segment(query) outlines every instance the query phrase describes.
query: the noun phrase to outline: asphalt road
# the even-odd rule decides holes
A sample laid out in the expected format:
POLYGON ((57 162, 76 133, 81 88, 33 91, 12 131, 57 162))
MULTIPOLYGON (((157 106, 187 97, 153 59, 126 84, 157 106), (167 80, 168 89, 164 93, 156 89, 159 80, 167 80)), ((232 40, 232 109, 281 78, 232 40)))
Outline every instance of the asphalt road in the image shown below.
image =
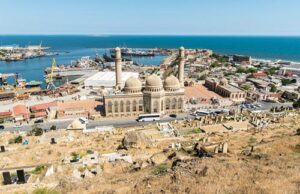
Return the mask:
MULTIPOLYGON (((138 126, 147 124, 153 122, 138 122, 137 123, 136 118, 123 118, 118 119, 105 119, 97 121, 90 120, 87 126, 87 129, 92 129, 96 127, 103 126, 109 126, 111 125, 115 127, 123 127, 138 126)), ((54 121, 38 124, 36 125, 44 129, 50 129, 51 126, 54 125, 59 129, 63 129, 68 127, 67 126, 73 121, 69 120, 71 121, 54 121)), ((164 117, 159 121, 154 121, 154 123, 161 122, 168 122, 176 120, 182 120, 187 118, 190 119, 194 118, 194 117, 188 114, 179 114, 181 115, 177 115, 177 118, 173 118, 168 116, 164 117)), ((29 131, 31 130, 33 125, 23 125, 25 126, 17 127, 7 127, 3 130, 0 130, 0 132, 9 131, 29 131)))

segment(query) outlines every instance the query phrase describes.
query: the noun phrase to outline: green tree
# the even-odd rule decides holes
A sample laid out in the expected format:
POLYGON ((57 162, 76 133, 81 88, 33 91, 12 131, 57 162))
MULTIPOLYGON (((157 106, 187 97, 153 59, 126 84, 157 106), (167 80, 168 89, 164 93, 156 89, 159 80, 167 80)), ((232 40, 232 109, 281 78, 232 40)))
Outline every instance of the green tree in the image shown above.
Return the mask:
POLYGON ((277 88, 273 83, 271 86, 270 92, 277 92, 277 88))
POLYGON ((293 103, 293 107, 297 109, 299 109, 300 107, 300 98, 299 100, 293 103))
POLYGON ((29 135, 36 136, 41 136, 43 133, 43 129, 39 127, 35 126, 34 125, 32 129, 29 133, 29 135))
POLYGON ((272 75, 276 74, 276 73, 278 69, 279 68, 273 67, 272 67, 268 69, 267 68, 266 72, 268 75, 272 75))
POLYGON ((280 81, 283 83, 281 84, 285 86, 291 84, 292 83, 290 79, 284 78, 280 81))
POLYGON ((56 130, 58 128, 54 125, 53 124, 50 128, 50 130, 56 130))

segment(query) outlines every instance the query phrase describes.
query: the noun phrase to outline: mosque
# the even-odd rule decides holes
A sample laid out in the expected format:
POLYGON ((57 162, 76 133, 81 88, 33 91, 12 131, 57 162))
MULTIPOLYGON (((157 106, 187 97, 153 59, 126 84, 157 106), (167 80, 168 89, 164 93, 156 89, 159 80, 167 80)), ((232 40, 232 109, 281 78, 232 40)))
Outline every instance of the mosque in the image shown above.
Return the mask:
POLYGON ((185 51, 182 46, 179 50, 179 62, 178 79, 172 74, 163 81, 159 76, 153 74, 146 78, 143 84, 139 78, 131 77, 126 80, 124 87, 122 87, 122 77, 121 54, 120 48, 115 49, 116 53, 115 64, 116 82, 115 91, 112 93, 105 94, 103 98, 104 102, 105 117, 133 117, 142 114, 158 114, 160 115, 182 113, 184 109, 184 77, 185 51))

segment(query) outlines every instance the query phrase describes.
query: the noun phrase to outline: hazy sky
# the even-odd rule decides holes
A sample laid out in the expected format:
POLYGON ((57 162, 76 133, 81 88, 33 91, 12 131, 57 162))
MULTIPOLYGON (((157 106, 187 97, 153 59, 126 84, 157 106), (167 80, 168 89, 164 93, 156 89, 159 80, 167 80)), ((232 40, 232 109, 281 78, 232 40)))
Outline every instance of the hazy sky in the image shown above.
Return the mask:
POLYGON ((191 34, 210 35, 300 35, 300 0, 0 0, 0 34, 93 34, 97 35, 106 34, 172 34, 187 35, 191 34))

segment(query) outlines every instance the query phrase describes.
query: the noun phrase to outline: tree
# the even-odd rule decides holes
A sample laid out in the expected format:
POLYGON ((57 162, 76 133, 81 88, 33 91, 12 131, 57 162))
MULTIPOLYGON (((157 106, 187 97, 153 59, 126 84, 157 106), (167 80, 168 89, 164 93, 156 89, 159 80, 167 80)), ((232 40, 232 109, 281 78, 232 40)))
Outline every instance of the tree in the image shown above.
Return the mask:
POLYGON ((266 73, 269 75, 273 75, 277 73, 275 72, 279 69, 275 67, 272 67, 268 69, 267 68, 266 73))
POLYGON ((50 128, 50 130, 56 130, 58 128, 54 125, 53 124, 50 128))
POLYGON ((277 88, 273 83, 271 86, 270 92, 277 92, 277 88))
POLYGON ((252 87, 248 84, 244 84, 246 85, 241 86, 242 89, 246 91, 249 91, 251 88, 252 87))
POLYGON ((201 76, 197 79, 200 80, 205 80, 207 77, 207 75, 205 74, 201 76))
POLYGON ((299 109, 300 107, 300 99, 298 100, 297 101, 293 103, 293 107, 297 109, 299 109))
POLYGON ((43 129, 39 127, 35 126, 33 128, 29 133, 29 135, 36 136, 41 136, 43 133, 43 129))
POLYGON ((290 84, 293 82, 289 79, 284 78, 280 81, 283 83, 281 84, 285 86, 290 84))

